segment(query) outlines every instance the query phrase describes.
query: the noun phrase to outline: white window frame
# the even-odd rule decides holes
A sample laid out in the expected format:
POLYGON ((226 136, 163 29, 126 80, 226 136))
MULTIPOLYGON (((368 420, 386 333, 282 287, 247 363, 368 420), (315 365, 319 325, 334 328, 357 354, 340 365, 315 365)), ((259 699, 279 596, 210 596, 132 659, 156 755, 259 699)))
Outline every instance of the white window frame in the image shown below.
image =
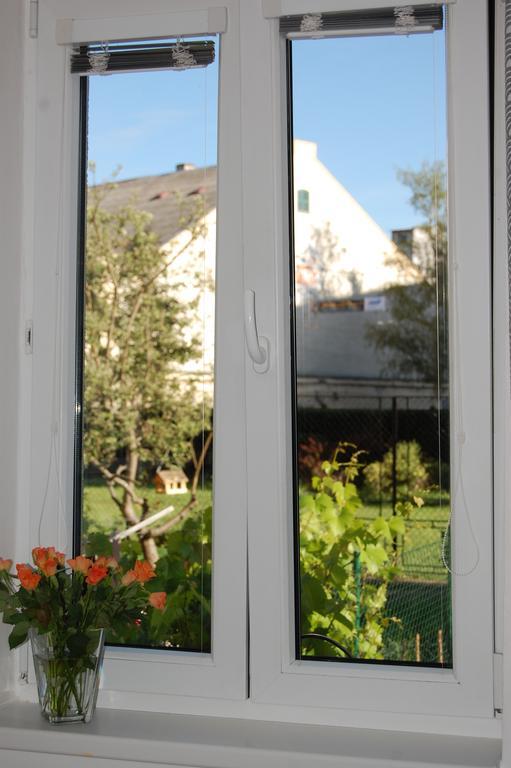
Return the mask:
MULTIPOLYGON (((216 342, 215 433, 215 493, 213 575, 213 653, 208 655, 109 648, 99 705, 114 707, 395 729, 494 735, 498 732, 493 714, 493 606, 491 552, 491 419, 488 155, 473 148, 488 146, 485 7, 481 0, 461 0, 449 5, 450 79, 463 87, 452 90, 450 117, 450 186, 457 191, 449 215, 452 277, 454 253, 489 253, 480 273, 473 274, 477 259, 461 259, 457 273, 463 325, 460 374, 465 410, 463 470, 480 549, 480 567, 476 574, 454 580, 455 671, 295 661, 294 656, 290 375, 285 52, 278 30, 278 13, 376 7, 381 0, 287 0, 259 3, 252 0, 218 0, 227 11, 227 29, 220 41, 219 219, 230 223, 219 231, 218 253, 216 342), (260 333, 269 339, 270 367, 263 375, 243 352, 243 288, 255 290, 260 333), (247 683, 247 505, 250 612, 250 700, 247 683), (478 606, 477 623, 466 626, 474 605, 478 606), (476 200, 467 193, 476 179, 480 187, 476 200), (476 288, 480 302, 474 307, 468 303, 476 288)), ((71 528, 74 379, 74 317, 78 148, 78 78, 70 76, 66 38, 90 22, 99 33, 122 15, 123 31, 140 29, 141 7, 139 0, 39 0, 39 33, 34 63, 36 136, 26 155, 35 158, 34 179, 24 179, 35 211, 31 269, 24 282, 33 295, 34 342, 30 376, 32 394, 22 425, 23 464, 30 479, 30 495, 19 530, 27 534, 16 555, 23 561, 38 541, 38 528, 45 495, 42 542, 69 549, 71 528), (62 487, 63 512, 59 512, 57 468, 62 487), (55 322, 58 344, 53 351, 55 322)), ((144 0, 144 34, 157 36, 177 34, 176 24, 207 17, 204 0, 144 0), (169 17, 169 29, 162 32, 161 15, 169 17)), ((454 543, 460 549, 468 539, 463 511, 454 514, 454 543)), ((27 670, 27 649, 20 651, 19 670, 27 670)))
POLYGON ((75 405, 75 339, 79 124, 79 77, 70 73, 70 44, 85 34, 93 34, 95 40, 131 38, 142 30, 144 37, 170 37, 180 34, 205 34, 217 32, 223 18, 228 22, 220 40, 219 159, 216 294, 217 307, 215 357, 215 410, 212 619, 212 654, 111 647, 106 650, 100 702, 115 700, 125 692, 166 696, 187 696, 243 699, 246 695, 246 494, 244 450, 243 360, 237 352, 243 348, 241 297, 242 285, 239 198, 240 177, 238 45, 235 33, 237 22, 237 1, 229 0, 205 9, 204 0, 145 0, 142 18, 139 3, 129 0, 121 5, 111 0, 42 0, 39 4, 36 66, 37 132, 35 137, 33 286, 32 420, 28 461, 31 489, 28 546, 23 547, 18 558, 27 560, 31 546, 54 544, 70 554, 73 500, 73 416, 75 405))
MULTIPOLYGON (((279 37, 277 18, 265 25, 255 8, 246 8, 242 30, 251 29, 251 36, 242 37, 242 49, 248 53, 242 88, 242 112, 257 138, 257 151, 244 152, 245 218, 266 223, 258 238, 246 222, 245 272, 256 295, 261 333, 268 337, 273 351, 273 366, 263 378, 247 363, 247 395, 249 478, 251 689, 254 700, 271 704, 291 702, 308 707, 319 706, 363 713, 367 725, 378 721, 379 712, 493 718, 492 474, 490 271, 490 218, 487 30, 486 5, 478 0, 460 0, 448 7, 448 115, 451 408, 451 442, 455 479, 458 460, 479 549, 479 561, 474 573, 452 577, 454 670, 307 661, 295 659, 291 455, 291 399, 288 297, 287 186, 284 43, 279 37), (256 74, 272 83, 272 89, 255 88, 256 74), (460 395, 463 401, 463 426, 459 410, 460 395)), ((459 491, 453 514, 453 569, 463 571, 474 562, 475 551, 459 491)), ((304 11, 302 0, 285 0, 285 14, 304 11)), ((308 0, 307 10, 323 10, 324 2, 308 0)), ((372 4, 343 0, 343 10, 372 4)))

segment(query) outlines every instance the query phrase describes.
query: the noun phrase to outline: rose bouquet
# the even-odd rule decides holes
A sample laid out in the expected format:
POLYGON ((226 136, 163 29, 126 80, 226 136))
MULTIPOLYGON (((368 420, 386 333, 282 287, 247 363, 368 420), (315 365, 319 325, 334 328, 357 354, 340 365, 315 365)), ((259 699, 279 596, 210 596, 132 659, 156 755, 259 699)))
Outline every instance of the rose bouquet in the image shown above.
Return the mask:
POLYGON ((149 582, 156 575, 153 567, 146 561, 135 561, 133 568, 123 573, 114 557, 87 558, 81 555, 67 560, 64 554, 51 547, 37 547, 32 552, 34 565, 16 564, 16 574, 11 572, 12 560, 0 558, 0 612, 5 623, 13 626, 8 640, 12 649, 31 639, 41 710, 51 722, 90 721, 96 702, 106 631, 114 637, 128 624, 137 624, 143 612, 165 610, 167 599, 166 593, 151 591, 149 582))

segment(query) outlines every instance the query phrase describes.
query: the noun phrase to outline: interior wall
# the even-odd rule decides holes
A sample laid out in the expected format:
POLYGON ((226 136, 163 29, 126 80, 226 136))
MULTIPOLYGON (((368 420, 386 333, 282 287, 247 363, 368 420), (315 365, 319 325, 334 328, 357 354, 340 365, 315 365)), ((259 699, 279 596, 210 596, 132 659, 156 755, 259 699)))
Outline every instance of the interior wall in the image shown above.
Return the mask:
MULTIPOLYGON (((14 553, 17 503, 17 482, 19 358, 22 341, 20 330, 21 228, 22 155, 22 91, 23 78, 22 35, 24 3, 20 0, 2 0, 0 4, 0 187, 0 436, 0 557, 12 557, 14 553)), ((7 640, 8 628, 0 623, 0 698, 10 686, 11 663, 6 663, 9 653, 7 640)))

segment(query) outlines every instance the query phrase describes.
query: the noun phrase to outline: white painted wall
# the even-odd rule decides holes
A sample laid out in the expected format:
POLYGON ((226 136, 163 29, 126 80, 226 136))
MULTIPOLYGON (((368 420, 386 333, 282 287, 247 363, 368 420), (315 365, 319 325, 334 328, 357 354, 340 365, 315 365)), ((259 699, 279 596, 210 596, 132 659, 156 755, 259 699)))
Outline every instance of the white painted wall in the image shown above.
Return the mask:
MULTIPOLYGON (((20 286, 22 143, 22 95, 23 91, 22 22, 23 3, 18 0, 2 0, 0 11, 0 91, 1 95, 0 122, 0 261, 1 268, 0 277, 0 556, 12 557, 14 552, 17 505, 18 393, 19 381, 18 368, 22 340, 20 324, 20 286)), ((12 666, 7 643, 8 628, 0 623, 0 699, 9 686, 12 666)))

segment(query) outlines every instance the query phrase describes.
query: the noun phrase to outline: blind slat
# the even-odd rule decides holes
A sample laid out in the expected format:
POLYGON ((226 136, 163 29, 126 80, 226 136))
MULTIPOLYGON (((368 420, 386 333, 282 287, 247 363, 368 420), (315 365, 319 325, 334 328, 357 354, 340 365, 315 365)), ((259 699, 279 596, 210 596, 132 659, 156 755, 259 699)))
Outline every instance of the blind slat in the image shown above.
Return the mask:
POLYGON ((284 16, 280 17, 280 30, 282 35, 289 36, 296 34, 319 37, 323 34, 330 35, 361 31, 367 32, 394 29, 398 32, 409 33, 424 31, 428 29, 438 30, 443 28, 443 6, 431 5, 406 6, 339 12, 315 13, 284 16))
MULTIPOLYGON (((156 44, 121 45, 117 44, 105 47, 101 44, 83 46, 71 55, 71 72, 75 74, 94 74, 90 59, 96 54, 102 54, 106 51, 108 58, 105 73, 135 70, 174 68, 181 68, 174 55, 177 49, 178 43, 154 43, 156 44)), ((193 57, 193 64, 188 64, 186 68, 209 66, 215 59, 215 46, 213 41, 193 41, 188 43, 182 43, 183 48, 193 57)))

